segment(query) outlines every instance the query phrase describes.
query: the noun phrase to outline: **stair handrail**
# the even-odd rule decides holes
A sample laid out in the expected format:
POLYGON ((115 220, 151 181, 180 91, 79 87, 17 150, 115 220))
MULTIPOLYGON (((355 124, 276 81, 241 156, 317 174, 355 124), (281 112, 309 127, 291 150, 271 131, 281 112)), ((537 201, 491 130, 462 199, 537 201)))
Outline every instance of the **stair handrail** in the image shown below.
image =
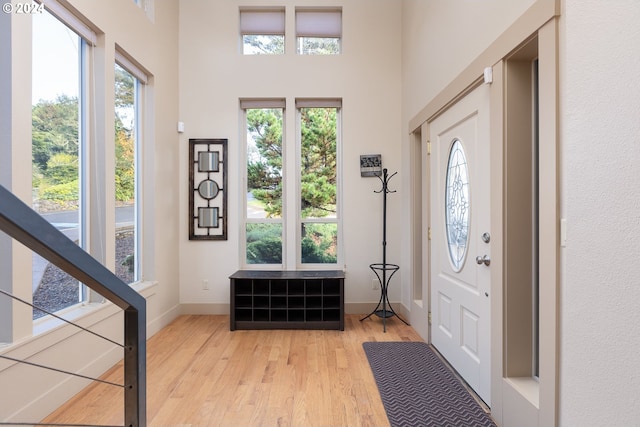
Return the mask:
POLYGON ((0 184, 0 230, 27 247, 124 310, 124 418, 125 426, 146 427, 146 300, 138 293, 76 244, 25 203, 0 184))

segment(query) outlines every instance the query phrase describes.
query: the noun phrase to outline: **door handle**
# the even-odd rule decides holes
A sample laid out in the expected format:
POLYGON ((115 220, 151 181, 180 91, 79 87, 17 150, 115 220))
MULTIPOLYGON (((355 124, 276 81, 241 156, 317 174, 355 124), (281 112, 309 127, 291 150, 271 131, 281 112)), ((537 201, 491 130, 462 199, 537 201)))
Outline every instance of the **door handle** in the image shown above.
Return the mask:
POLYGON ((485 264, 483 265, 489 266, 491 261, 488 255, 485 255, 481 256, 477 256, 476 259, 477 264, 480 265, 485 264))

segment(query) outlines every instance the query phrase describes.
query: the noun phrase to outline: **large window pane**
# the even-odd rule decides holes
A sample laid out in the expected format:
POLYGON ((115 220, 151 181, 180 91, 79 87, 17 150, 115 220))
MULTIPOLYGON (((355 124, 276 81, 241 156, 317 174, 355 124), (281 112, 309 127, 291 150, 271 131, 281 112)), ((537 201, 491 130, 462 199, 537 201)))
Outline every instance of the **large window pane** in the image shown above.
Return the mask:
POLYGON ((283 163, 282 144, 283 108, 250 108, 245 110, 246 116, 246 210, 245 216, 246 226, 246 264, 283 264, 283 225, 282 221, 283 211, 283 163))
POLYGON ((282 223, 248 223, 246 226, 246 260, 247 264, 282 264, 282 223))
POLYGON ((303 223, 301 237, 301 263, 337 263, 337 252, 338 230, 337 223, 303 223))
MULTIPOLYGON (((80 75, 83 41, 78 35, 47 12, 33 14, 32 119, 32 144, 33 208, 74 242, 82 243, 81 222, 81 145, 81 108, 80 75)), ((76 280, 34 253, 33 258, 33 303, 48 311, 54 312, 78 303, 82 297, 82 287, 76 280)), ((45 316, 44 312, 34 309, 33 319, 45 316)))
POLYGON ((336 218, 337 172, 336 128, 337 108, 300 108, 301 132, 301 153, 300 176, 301 218, 336 218))
POLYGON ((301 226, 300 251, 302 264, 332 264, 338 262, 337 163, 337 119, 338 109, 334 107, 326 108, 299 108, 300 122, 300 208, 301 226))
POLYGON ((115 215, 116 225, 115 248, 116 252, 115 257, 116 263, 115 274, 126 283, 131 283, 139 280, 139 259, 137 252, 138 231, 136 218, 137 206, 136 160, 137 152, 138 125, 137 96, 138 85, 137 78, 116 63, 115 68, 115 161, 116 165, 115 180, 116 211, 115 215))
POLYGON ((246 155, 247 161, 247 218, 282 218, 282 137, 283 109, 247 109, 246 114, 247 138, 247 151, 246 155))

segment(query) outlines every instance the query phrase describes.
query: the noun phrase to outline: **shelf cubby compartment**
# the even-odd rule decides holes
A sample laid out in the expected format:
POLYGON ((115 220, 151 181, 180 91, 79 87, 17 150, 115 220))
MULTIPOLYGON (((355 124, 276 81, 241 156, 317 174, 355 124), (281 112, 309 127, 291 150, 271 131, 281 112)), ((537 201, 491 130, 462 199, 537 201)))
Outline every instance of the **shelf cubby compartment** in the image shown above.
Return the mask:
POLYGON ((323 320, 326 321, 338 321, 340 317, 340 309, 336 308, 337 309, 325 309, 322 311, 323 315, 323 320))
POLYGON ((322 281, 316 280, 307 280, 305 284, 306 295, 322 295, 322 281))
POLYGON ((334 296, 323 296, 322 299, 323 305, 322 303, 323 308, 330 309, 340 308, 340 297, 341 296, 338 295, 334 296))
POLYGON ((278 295, 276 296, 272 295, 271 298, 270 308, 275 309, 283 309, 287 308, 287 296, 285 295, 278 295))
POLYGON ((268 280, 258 279, 253 281, 253 294, 256 295, 269 295, 270 291, 270 281, 268 280))
POLYGON ((300 279, 293 279, 288 281, 288 295, 292 296, 296 296, 300 295, 301 296, 305 294, 305 291, 304 280, 300 279))
POLYGON ((271 310, 271 321, 274 322, 286 322, 287 320, 287 310, 285 309, 275 309, 271 310))
POLYGON ((307 309, 306 312, 306 321, 309 322, 318 322, 322 321, 322 310, 320 309, 307 309))
POLYGON ((322 297, 320 296, 306 296, 305 298, 306 308, 309 309, 321 309, 322 307, 322 297))
POLYGON ((287 281, 279 280, 272 280, 271 283, 271 295, 287 295, 287 281))
POLYGON ((264 322, 269 320, 269 316, 270 312, 269 309, 255 308, 253 311, 253 321, 256 322, 264 322))
POLYGON ((288 298, 288 305, 287 303, 288 308, 295 309, 304 309, 305 307, 305 300, 304 296, 297 296, 299 295, 291 296, 291 294, 288 298))
POLYGON ((240 309, 249 308, 253 307, 253 299, 251 295, 236 295, 235 298, 235 306, 240 309))
POLYGON ((340 295, 340 281, 335 279, 327 279, 323 281, 323 295, 340 295))
POLYGON ((238 280, 235 285, 236 287, 236 294, 239 295, 251 295, 253 292, 252 286, 253 286, 252 280, 251 280, 241 279, 243 280, 238 280))
POLYGON ((253 298, 253 307, 255 308, 268 309, 270 306, 269 296, 267 295, 255 295, 253 298))
POLYGON ((292 309, 288 310, 288 321, 291 322, 304 322, 305 318, 305 311, 302 309, 292 309))

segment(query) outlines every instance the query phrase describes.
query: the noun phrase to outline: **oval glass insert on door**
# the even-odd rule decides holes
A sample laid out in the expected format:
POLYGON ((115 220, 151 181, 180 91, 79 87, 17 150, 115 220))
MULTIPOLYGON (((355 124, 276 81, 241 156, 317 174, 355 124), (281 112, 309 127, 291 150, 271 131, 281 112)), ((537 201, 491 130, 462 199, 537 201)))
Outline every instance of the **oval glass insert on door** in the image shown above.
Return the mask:
POLYGON ((460 140, 454 139, 449 154, 446 173, 445 206, 445 228, 450 259, 454 271, 459 272, 464 264, 467 252, 467 246, 469 234, 470 218, 469 178, 467 161, 464 148, 460 140))

